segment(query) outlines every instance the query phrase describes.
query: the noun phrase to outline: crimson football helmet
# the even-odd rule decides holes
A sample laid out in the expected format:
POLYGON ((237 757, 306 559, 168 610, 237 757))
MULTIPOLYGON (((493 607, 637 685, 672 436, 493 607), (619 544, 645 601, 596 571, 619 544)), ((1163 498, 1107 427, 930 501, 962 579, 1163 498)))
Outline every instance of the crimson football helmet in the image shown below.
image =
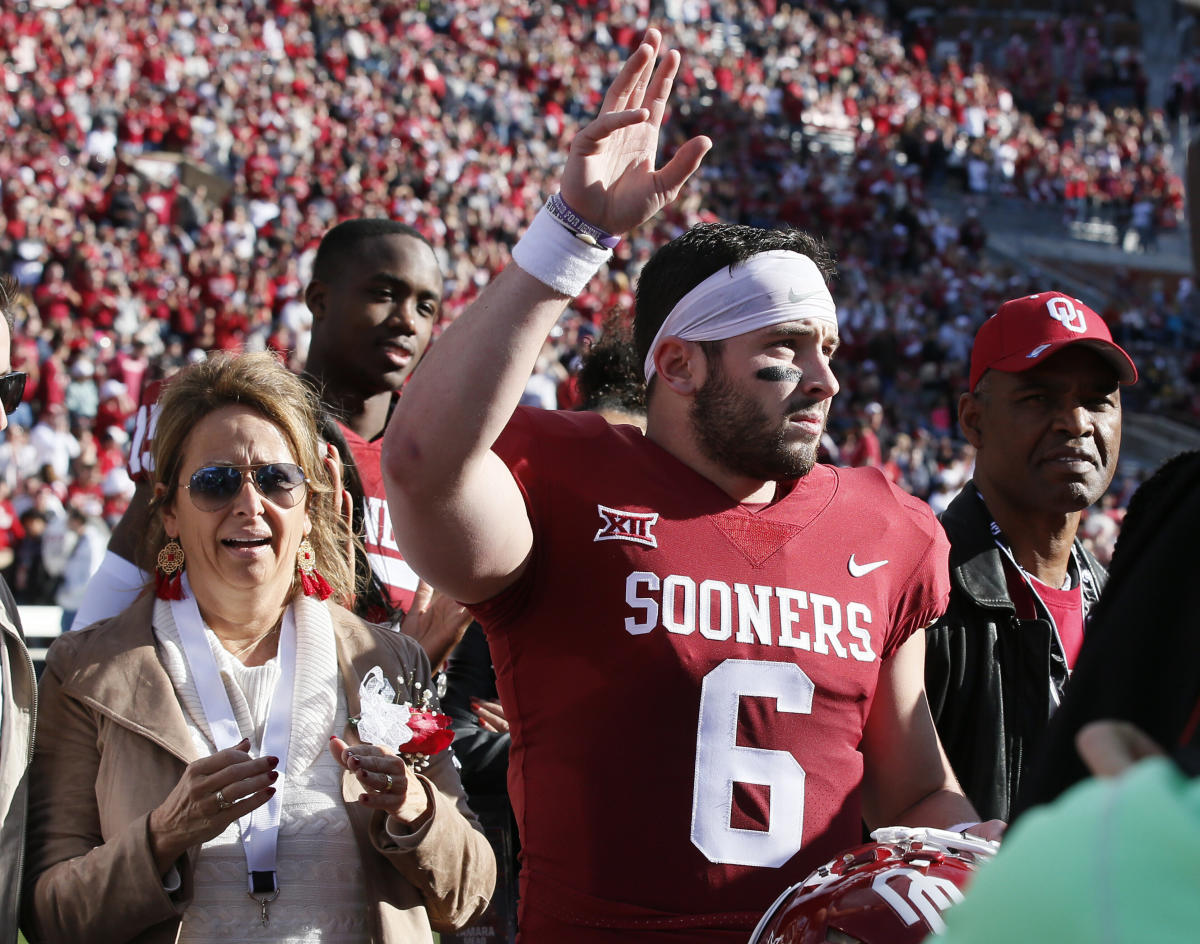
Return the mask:
POLYGON ((930 934, 944 929, 941 913, 960 899, 979 862, 993 855, 999 843, 959 833, 929 828, 887 827, 872 832, 873 842, 850 850, 817 869, 801 882, 787 889, 764 915, 750 939, 750 944, 918 944, 930 934))

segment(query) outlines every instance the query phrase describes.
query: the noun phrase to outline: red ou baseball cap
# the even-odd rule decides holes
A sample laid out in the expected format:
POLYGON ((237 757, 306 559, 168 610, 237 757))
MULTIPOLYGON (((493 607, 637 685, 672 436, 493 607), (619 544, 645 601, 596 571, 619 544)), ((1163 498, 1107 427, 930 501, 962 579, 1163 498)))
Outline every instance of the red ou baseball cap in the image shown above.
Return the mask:
POLYGON ((1093 349, 1113 366, 1122 385, 1137 381, 1137 370, 1130 356, 1113 341, 1108 327, 1099 315, 1079 300, 1058 292, 1043 292, 1007 301, 977 331, 971 355, 969 389, 973 392, 985 372, 990 369, 1013 373, 1021 372, 1037 365, 1064 347, 1074 344, 1083 344, 1093 349))

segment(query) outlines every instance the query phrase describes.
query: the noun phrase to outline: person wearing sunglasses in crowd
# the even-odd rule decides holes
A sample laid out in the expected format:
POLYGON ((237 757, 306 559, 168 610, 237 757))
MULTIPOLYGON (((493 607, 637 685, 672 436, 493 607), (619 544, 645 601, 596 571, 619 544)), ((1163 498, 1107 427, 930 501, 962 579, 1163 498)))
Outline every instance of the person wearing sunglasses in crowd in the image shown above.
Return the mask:
POLYGON ((421 704, 430 684, 429 661, 414 640, 362 620, 336 603, 351 590, 350 530, 315 431, 317 399, 300 379, 266 354, 212 357, 175 377, 162 394, 154 445, 155 485, 149 541, 158 554, 153 593, 143 594, 117 616, 55 640, 49 652, 40 692, 41 725, 32 765, 23 927, 31 942, 217 942, 259 940, 309 942, 432 942, 432 931, 458 928, 484 913, 495 881, 495 859, 467 804, 449 750, 423 758, 360 742, 350 721, 371 705, 361 685, 379 669, 405 702, 421 704))
MULTIPOLYGON (((34 668, 26 647, 18 609, 8 586, 0 576, 0 863, 0 943, 11 944, 16 938, 28 788, 28 766, 33 739, 37 700, 34 668)), ((12 371, 10 355, 17 285, 10 277, 0 277, 0 379, 0 432, 8 428, 8 417, 20 405, 26 378, 25 373, 12 371)))

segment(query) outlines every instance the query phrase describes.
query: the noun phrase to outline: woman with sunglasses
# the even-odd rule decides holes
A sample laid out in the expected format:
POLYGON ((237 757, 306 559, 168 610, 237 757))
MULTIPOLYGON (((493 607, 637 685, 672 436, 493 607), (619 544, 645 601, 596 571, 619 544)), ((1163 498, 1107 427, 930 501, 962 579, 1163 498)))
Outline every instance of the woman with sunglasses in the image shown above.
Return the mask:
POLYGON ((459 928, 483 912, 493 888, 494 856, 468 808, 449 751, 435 753, 420 773, 400 754, 359 741, 349 720, 361 712, 360 685, 376 665, 405 700, 416 704, 430 677, 421 647, 405 636, 365 623, 334 602, 353 594, 349 531, 314 431, 314 400, 306 387, 269 354, 211 358, 180 375, 164 392, 154 442, 156 519, 149 538, 159 550, 156 583, 117 617, 56 640, 46 660, 32 778, 23 926, 30 941, 163 942, 291 941, 302 942, 432 941, 431 929, 459 928))

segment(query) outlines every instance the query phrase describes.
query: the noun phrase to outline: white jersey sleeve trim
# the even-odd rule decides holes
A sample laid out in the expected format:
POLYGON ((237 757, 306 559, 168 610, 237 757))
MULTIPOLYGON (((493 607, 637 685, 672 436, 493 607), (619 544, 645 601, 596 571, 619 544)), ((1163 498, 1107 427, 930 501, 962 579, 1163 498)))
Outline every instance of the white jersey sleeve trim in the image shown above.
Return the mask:
POLYGON ((84 597, 70 628, 74 630, 85 628, 95 622, 116 615, 132 603, 149 581, 149 576, 135 565, 108 549, 105 554, 99 568, 90 579, 84 592, 84 597))

